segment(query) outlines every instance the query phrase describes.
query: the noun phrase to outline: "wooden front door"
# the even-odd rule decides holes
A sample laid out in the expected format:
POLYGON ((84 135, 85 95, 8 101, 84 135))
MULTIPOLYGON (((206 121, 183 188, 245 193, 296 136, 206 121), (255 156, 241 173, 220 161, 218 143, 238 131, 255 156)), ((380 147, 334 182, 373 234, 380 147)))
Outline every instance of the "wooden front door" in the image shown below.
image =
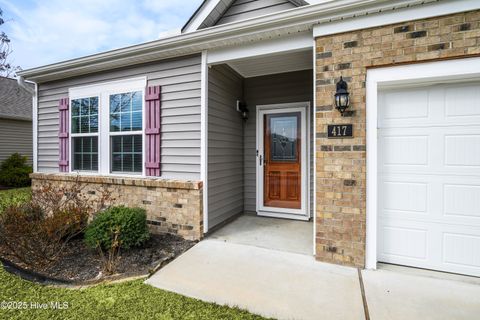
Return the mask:
POLYGON ((293 112, 289 113, 273 113, 264 115, 264 176, 264 207, 296 209, 302 209, 302 176, 302 161, 301 157, 302 153, 301 112, 293 112))

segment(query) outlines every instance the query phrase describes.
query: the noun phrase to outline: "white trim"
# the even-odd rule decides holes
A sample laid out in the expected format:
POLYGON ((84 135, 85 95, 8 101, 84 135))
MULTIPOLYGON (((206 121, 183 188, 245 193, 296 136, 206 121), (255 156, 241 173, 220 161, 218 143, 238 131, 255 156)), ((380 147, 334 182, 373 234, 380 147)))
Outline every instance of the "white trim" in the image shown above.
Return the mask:
POLYGON ((309 183, 310 179, 309 165, 310 159, 308 155, 308 150, 310 147, 310 141, 308 133, 308 114, 310 111, 310 102, 299 102, 297 103, 276 104, 268 105, 258 105, 256 109, 257 116, 256 119, 256 145, 258 152, 256 159, 256 211, 259 216, 264 216, 304 220, 310 219, 309 204, 309 199, 310 187, 309 183), (263 133, 264 129, 262 120, 264 115, 268 114, 285 113, 301 112, 302 139, 301 148, 302 159, 301 180, 301 209, 293 209, 266 207, 263 204, 263 186, 264 188, 263 170, 264 166, 259 167, 259 156, 264 157, 263 133))
POLYGON ((317 150, 316 127, 317 129, 316 113, 317 99, 316 94, 317 90, 316 81, 317 77, 316 52, 316 41, 314 38, 313 43, 313 48, 312 52, 313 56, 313 104, 311 113, 313 118, 313 167, 313 207, 312 211, 313 219, 313 255, 316 256, 316 241, 317 227, 316 223, 317 217, 316 211, 317 203, 317 196, 316 191, 317 189, 316 172, 317 159, 316 154, 317 150))
POLYGON ((200 175, 203 182, 203 211, 204 233, 207 233, 209 229, 208 220, 208 69, 208 55, 207 51, 202 51, 201 72, 201 158, 200 175))
POLYGON ((69 88, 69 102, 70 100, 69 116, 69 173, 80 173, 83 175, 91 174, 96 175, 100 174, 106 176, 139 177, 146 177, 145 160, 146 143, 145 130, 146 119, 145 110, 145 93, 147 82, 146 76, 133 78, 125 79, 69 88), (129 92, 138 91, 142 92, 142 131, 124 132, 120 134, 110 132, 109 109, 110 95, 129 92), (110 142, 111 136, 118 135, 138 135, 142 135, 143 148, 142 157, 142 172, 137 174, 133 173, 127 173, 111 172, 111 165, 110 142), (98 133, 82 134, 72 134, 71 110, 72 100, 89 97, 98 97, 99 110, 98 111, 98 133), (76 137, 87 137, 90 136, 98 136, 98 171, 77 171, 73 169, 73 164, 72 139, 76 137))
POLYGON ((204 6, 202 2, 202 7, 196 12, 192 18, 183 29, 182 32, 185 33, 193 32, 197 30, 201 25, 209 16, 216 7, 220 2, 222 0, 209 0, 204 4, 204 6))
POLYGON ((378 131, 378 108, 377 101, 378 89, 387 87, 408 85, 415 86, 426 83, 445 82, 453 82, 462 79, 476 79, 480 78, 480 58, 466 58, 443 61, 422 63, 400 66, 367 70, 366 96, 367 120, 366 130, 367 132, 367 198, 366 229, 366 269, 376 269, 377 265, 377 231, 378 171, 378 167, 377 163, 378 151, 377 139, 378 131))
POLYGON ((286 37, 280 37, 272 39, 267 39, 236 47, 229 47, 213 50, 209 50, 208 59, 208 64, 218 64, 247 58, 271 55, 275 53, 282 53, 300 51, 312 48, 312 31, 305 31, 307 32, 296 33, 286 37))
POLYGON ((32 138, 33 146, 33 160, 32 158, 33 166, 33 172, 37 173, 38 171, 38 84, 34 82, 34 94, 32 100, 32 114, 33 134, 32 138))
POLYGON ((457 0, 452 3, 452 1, 445 1, 429 0, 425 5, 412 7, 406 6, 402 9, 401 6, 395 10, 377 13, 373 15, 366 15, 349 19, 338 20, 330 23, 321 24, 314 27, 313 33, 314 37, 319 37, 333 34, 365 29, 380 26, 403 22, 423 19, 473 10, 480 8, 480 2, 477 0, 457 0))

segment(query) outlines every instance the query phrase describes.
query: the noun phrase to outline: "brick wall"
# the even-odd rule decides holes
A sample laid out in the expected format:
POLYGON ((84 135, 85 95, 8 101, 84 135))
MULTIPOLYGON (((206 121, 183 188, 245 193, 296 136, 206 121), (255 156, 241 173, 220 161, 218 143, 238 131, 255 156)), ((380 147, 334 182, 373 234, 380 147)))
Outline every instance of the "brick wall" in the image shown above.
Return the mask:
POLYGON ((200 240, 203 235, 203 195, 202 182, 153 179, 105 177, 99 176, 78 176, 74 174, 46 174, 36 173, 31 175, 32 179, 32 189, 36 189, 47 183, 52 185, 56 188, 77 183, 82 184, 82 192, 87 199, 97 199, 104 187, 111 195, 112 201, 107 205, 122 205, 130 207, 138 207, 146 209, 148 222, 152 232, 160 233, 165 232, 179 235, 189 240, 200 240))
POLYGON ((367 68, 387 66, 404 63, 416 63, 441 59, 463 58, 480 55, 480 10, 465 13, 362 30, 329 36, 316 38, 316 92, 317 96, 316 115, 317 124, 316 131, 317 148, 316 153, 317 163, 316 172, 317 192, 316 196, 317 206, 316 214, 317 218, 316 251, 318 260, 360 267, 365 265, 366 207, 366 97, 365 85, 367 68), (335 85, 341 75, 348 82, 351 100, 351 110, 343 117, 334 109, 333 100, 335 85), (327 124, 347 124, 354 123, 354 139, 330 140, 326 138, 327 124))

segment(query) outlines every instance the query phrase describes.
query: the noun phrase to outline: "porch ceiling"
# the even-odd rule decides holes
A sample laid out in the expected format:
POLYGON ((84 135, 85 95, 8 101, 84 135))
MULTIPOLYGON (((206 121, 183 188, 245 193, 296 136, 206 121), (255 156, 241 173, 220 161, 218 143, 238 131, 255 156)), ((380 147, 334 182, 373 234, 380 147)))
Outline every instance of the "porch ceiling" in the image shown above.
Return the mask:
POLYGON ((299 51, 254 57, 228 62, 228 65, 245 78, 255 77, 264 75, 284 73, 296 71, 313 69, 313 54, 311 50, 305 50, 303 51, 299 51))

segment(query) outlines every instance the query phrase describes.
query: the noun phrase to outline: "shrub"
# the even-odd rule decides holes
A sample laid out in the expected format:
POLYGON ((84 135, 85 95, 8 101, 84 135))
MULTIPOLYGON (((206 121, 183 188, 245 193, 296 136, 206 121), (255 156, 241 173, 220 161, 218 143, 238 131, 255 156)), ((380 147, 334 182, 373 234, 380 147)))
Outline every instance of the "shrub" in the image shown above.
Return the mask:
POLYGON ((41 207, 32 203, 28 203, 20 206, 13 206, 6 208, 0 218, 0 243, 5 251, 1 253, 15 257, 23 263, 29 266, 43 270, 56 262, 63 252, 66 245, 73 238, 83 233, 86 227, 88 219, 88 214, 84 211, 75 207, 68 207, 48 213, 41 207))
POLYGON ((29 175, 32 171, 32 167, 27 164, 27 157, 22 156, 17 153, 13 153, 10 157, 3 161, 0 167, 0 185, 17 188, 30 186, 31 182, 29 175))
POLYGON ((119 247, 127 249, 140 246, 146 242, 149 238, 149 232, 146 220, 146 213, 144 209, 138 208, 129 208, 121 206, 119 207, 113 207, 99 213, 89 225, 85 233, 85 240, 87 245, 91 248, 110 249, 115 239, 115 233, 118 233, 118 237, 119 247))
POLYGON ((9 190, 4 191, 0 191, 0 214, 8 207, 12 206, 16 206, 29 202, 31 199, 31 189, 29 188, 25 188, 21 189, 9 190))

